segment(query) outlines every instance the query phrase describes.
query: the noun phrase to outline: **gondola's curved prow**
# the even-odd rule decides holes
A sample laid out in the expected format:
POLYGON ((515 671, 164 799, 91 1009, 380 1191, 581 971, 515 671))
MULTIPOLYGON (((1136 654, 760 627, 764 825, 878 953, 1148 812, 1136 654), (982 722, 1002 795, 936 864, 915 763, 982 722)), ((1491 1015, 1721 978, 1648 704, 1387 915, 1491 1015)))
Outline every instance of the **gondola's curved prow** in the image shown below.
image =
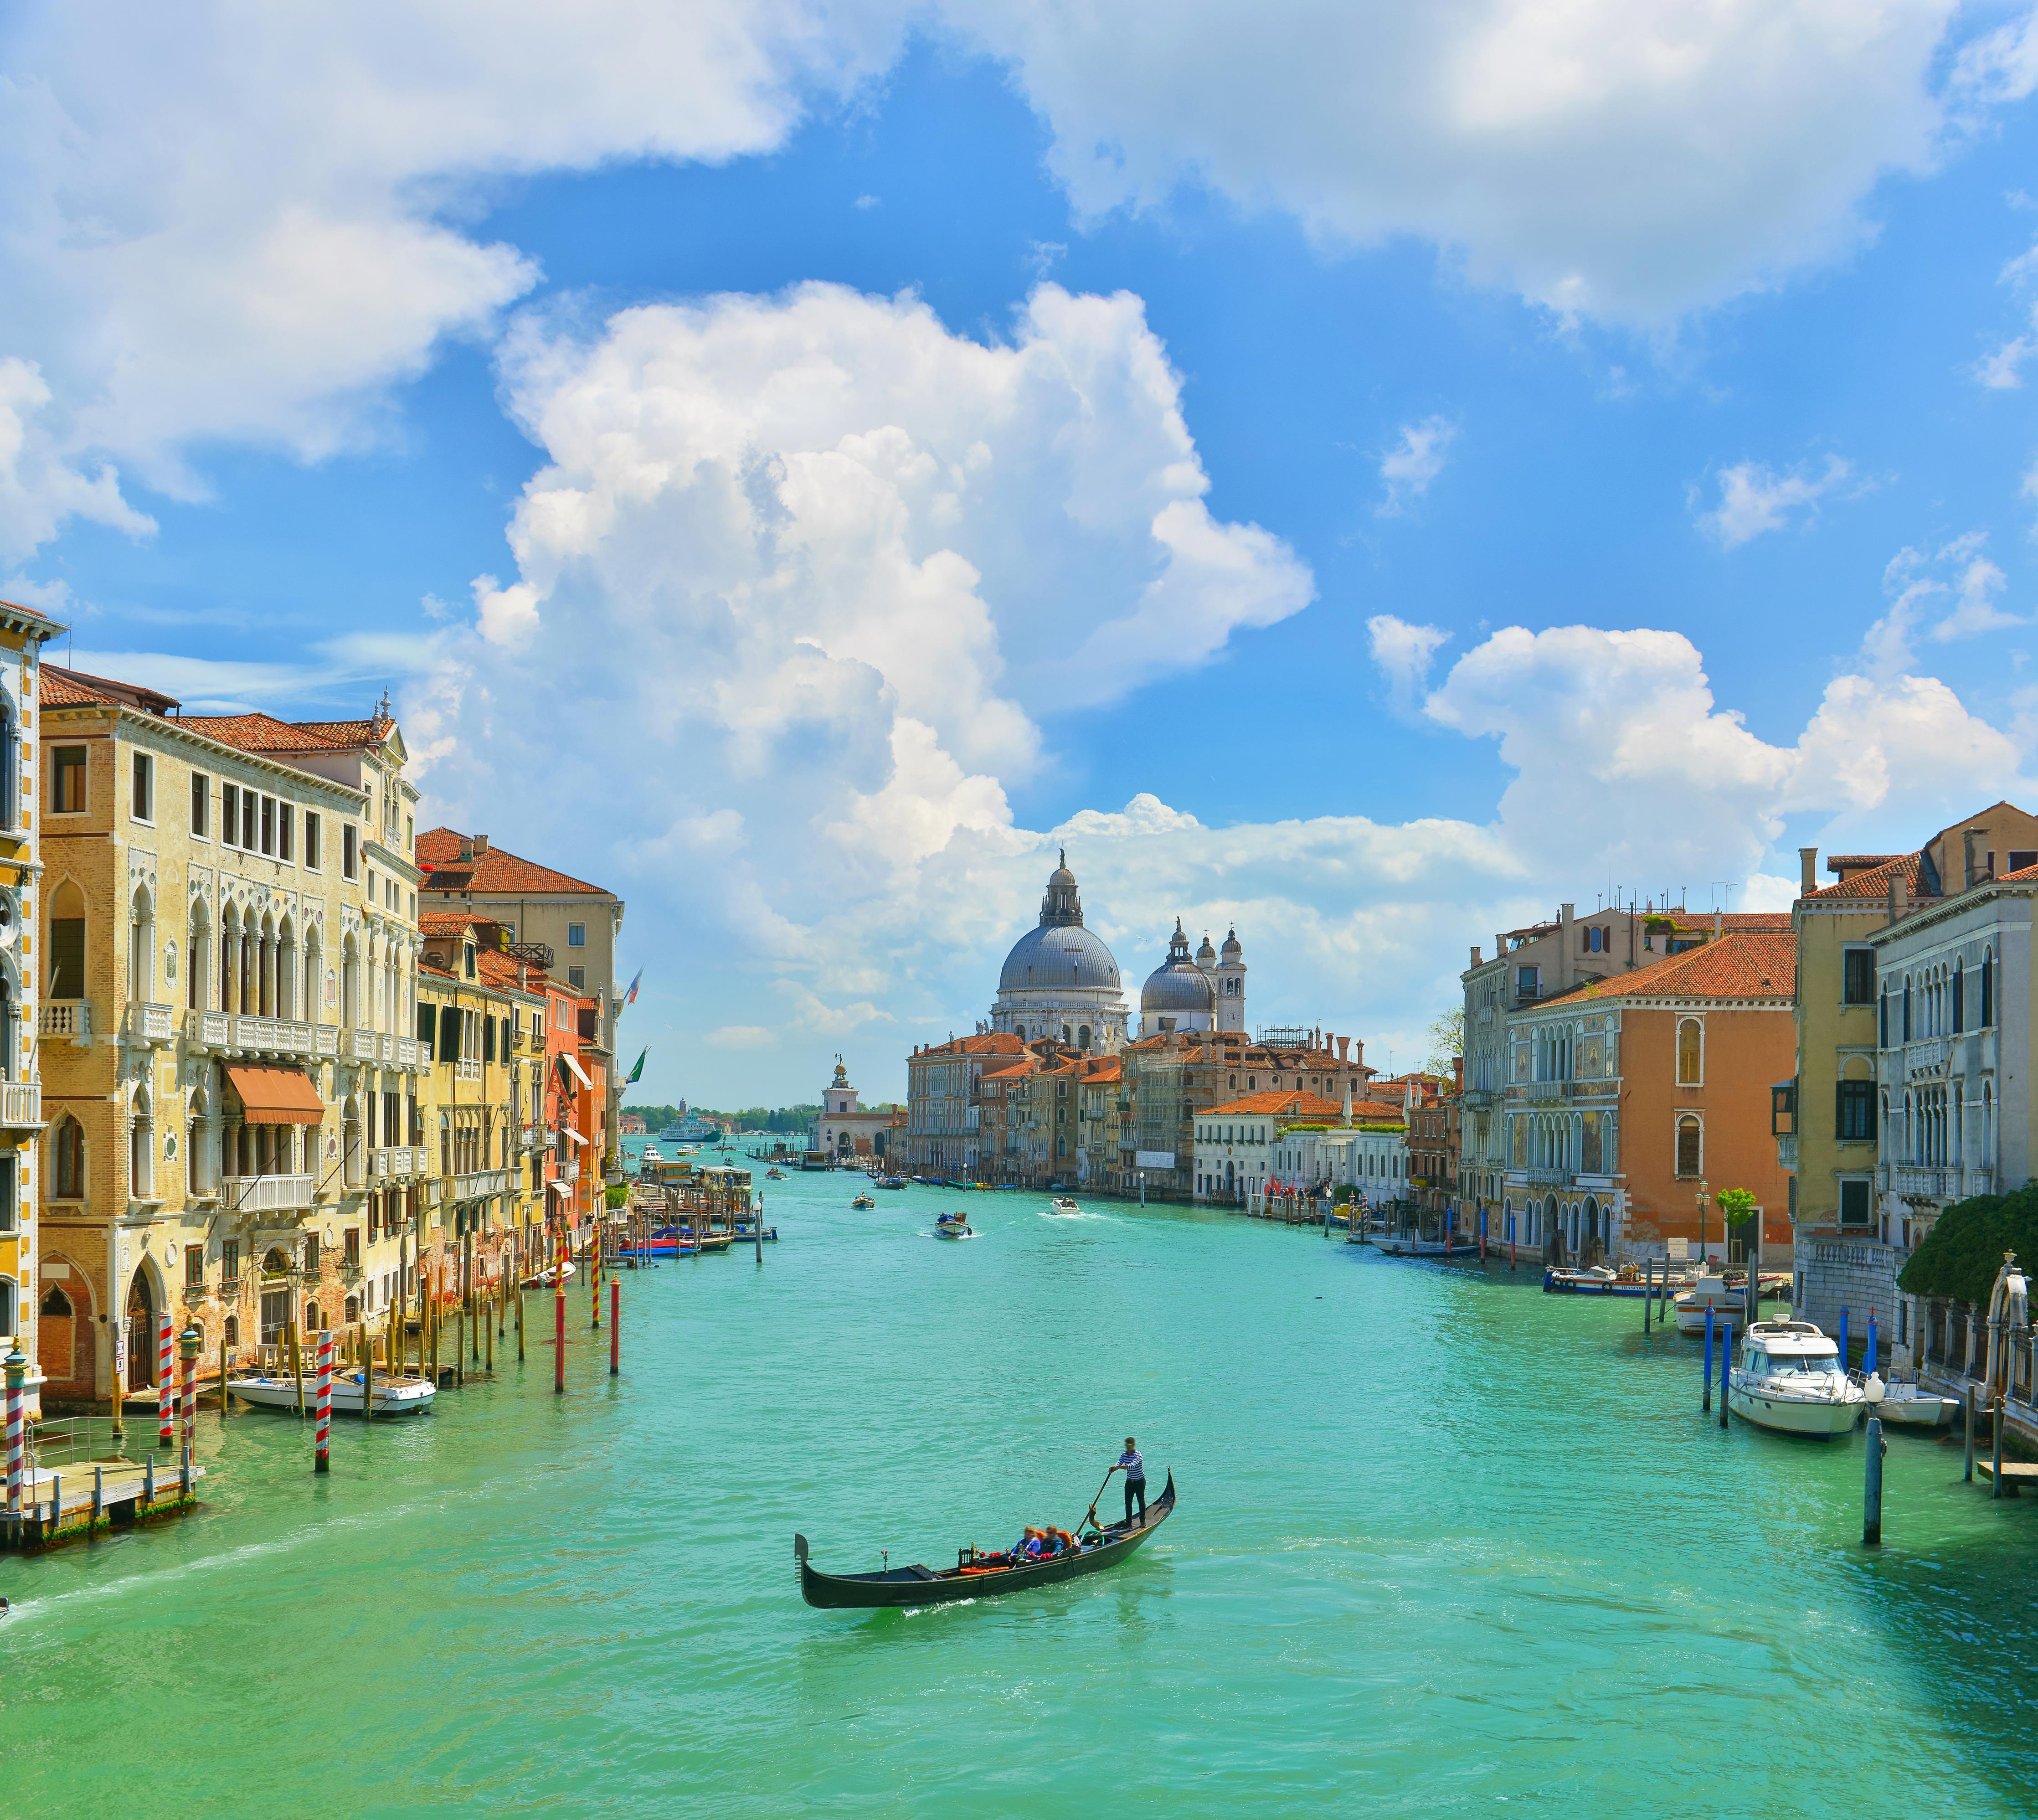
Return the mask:
POLYGON ((1103 1526, 1100 1541, 1091 1547, 1021 1567, 987 1570, 957 1568, 938 1572, 919 1564, 873 1573, 837 1575, 822 1573, 810 1566, 807 1538, 796 1532, 794 1548, 804 1598, 809 1605, 822 1609, 910 1607, 1015 1592, 1066 1580, 1115 1565, 1138 1550, 1173 1511, 1176 1492, 1170 1469, 1163 1492, 1135 1522, 1103 1526))

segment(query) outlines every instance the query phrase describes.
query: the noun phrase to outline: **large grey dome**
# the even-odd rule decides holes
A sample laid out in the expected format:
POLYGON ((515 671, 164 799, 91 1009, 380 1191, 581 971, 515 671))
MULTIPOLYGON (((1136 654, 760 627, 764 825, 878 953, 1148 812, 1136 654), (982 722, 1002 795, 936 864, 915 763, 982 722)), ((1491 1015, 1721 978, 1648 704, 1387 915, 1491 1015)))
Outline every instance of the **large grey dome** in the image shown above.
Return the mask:
POLYGON ((1102 940, 1079 923, 1040 925, 1021 937, 1009 954, 1000 975, 999 991, 1066 988, 1082 988, 1116 992, 1121 987, 1119 970, 1111 953, 1102 940))

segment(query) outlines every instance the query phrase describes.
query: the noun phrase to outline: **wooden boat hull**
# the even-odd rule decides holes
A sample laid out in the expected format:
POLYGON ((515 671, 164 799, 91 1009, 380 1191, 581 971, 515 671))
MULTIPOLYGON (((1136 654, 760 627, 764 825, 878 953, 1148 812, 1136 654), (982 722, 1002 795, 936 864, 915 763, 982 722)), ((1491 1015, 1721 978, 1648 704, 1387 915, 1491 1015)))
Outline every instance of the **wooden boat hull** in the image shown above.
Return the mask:
POLYGON ((953 1569, 938 1573, 915 1566, 872 1574, 834 1576, 820 1572, 809 1565, 806 1538, 796 1534, 795 1552, 803 1598, 809 1605, 824 1610, 914 1607, 1003 1594, 1051 1585, 1116 1565, 1138 1551, 1172 1511, 1176 1495, 1170 1472, 1163 1493, 1146 1507, 1144 1523, 1105 1526, 1106 1542, 1088 1551, 1021 1568, 968 1574, 953 1569))

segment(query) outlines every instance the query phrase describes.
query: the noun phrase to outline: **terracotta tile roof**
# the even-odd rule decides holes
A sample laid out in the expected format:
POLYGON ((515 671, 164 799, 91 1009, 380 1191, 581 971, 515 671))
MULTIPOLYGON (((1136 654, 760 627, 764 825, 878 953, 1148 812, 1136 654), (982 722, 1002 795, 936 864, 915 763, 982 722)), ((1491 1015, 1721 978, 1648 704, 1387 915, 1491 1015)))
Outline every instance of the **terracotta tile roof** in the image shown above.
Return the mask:
POLYGON ((536 995, 544 995, 548 989, 548 976, 542 969, 520 961, 498 950, 476 948, 477 974, 483 982, 494 988, 536 995))
POLYGON ((1085 1084, 1107 1084, 1123 1080, 1122 1066, 1116 1057, 1089 1064, 1083 1077, 1085 1084))
POLYGON ((1555 996, 1560 1002, 1642 996, 1789 1000, 1795 995, 1796 949, 1794 937, 1787 934, 1737 932, 1676 955, 1668 956, 1613 979, 1585 982, 1581 988, 1555 996))
POLYGON ((1997 883, 2010 882, 2038 882, 2038 864, 2002 874, 1994 879, 1979 882, 1984 883, 1997 883))
POLYGON ((494 926, 493 920, 479 916, 438 912, 423 912, 417 919, 420 932, 425 935, 456 935, 478 926, 494 926))
POLYGON ((451 985, 460 983, 451 971, 421 957, 417 963, 418 971, 422 974, 430 975, 451 985))
POLYGON ((1342 1105, 1305 1091, 1260 1092, 1208 1109, 1196 1117, 1210 1117, 1260 1114, 1311 1120, 1339 1119, 1342 1116, 1342 1105))
MULTIPOLYGON (((1722 933, 1740 931, 1770 933, 1789 933, 1792 926, 1791 912, 1786 911, 1770 912, 1719 912, 1718 919, 1722 933)), ((1676 929, 1710 932, 1714 923, 1714 914, 1678 911, 1668 913, 1676 929)))
POLYGON ((127 707, 162 716, 180 706, 176 698, 140 685, 44 664, 38 671, 38 696, 45 706, 115 705, 127 707))
POLYGON ((343 747, 378 746, 384 742, 395 724, 392 717, 378 711, 371 719, 328 722, 310 721, 297 724, 301 730, 332 745, 343 747))
POLYGON ((1022 1078, 1032 1073, 1036 1064, 1035 1059, 1029 1056, 1020 1060, 993 1067, 987 1066, 982 1070, 980 1079, 983 1080, 1010 1080, 1022 1078))
POLYGON ((417 835, 414 856, 426 876, 420 888, 429 890, 472 891, 485 896, 572 893, 608 895, 604 889, 492 846, 464 859, 461 848, 472 841, 454 829, 440 827, 417 835))
POLYGON ((1828 856, 1826 870, 1838 873, 1882 866, 1904 855, 1888 854, 1837 855, 1828 856))
POLYGON ((953 1039, 945 1043, 928 1045, 909 1059, 909 1063, 934 1056, 968 1055, 998 1055, 1014 1057, 1028 1054, 1025 1045, 1013 1033, 1000 1032, 953 1039))
POLYGON ((1886 897, 1892 877, 1902 876, 1911 897, 1919 895, 1922 873, 1922 855, 1915 853, 1898 855, 1865 870, 1853 873, 1847 878, 1811 893, 1806 901, 1886 897))
POLYGON ((285 755, 343 749, 337 742, 265 713, 252 713, 233 715, 181 717, 180 724, 189 730, 241 750, 265 755, 285 755))

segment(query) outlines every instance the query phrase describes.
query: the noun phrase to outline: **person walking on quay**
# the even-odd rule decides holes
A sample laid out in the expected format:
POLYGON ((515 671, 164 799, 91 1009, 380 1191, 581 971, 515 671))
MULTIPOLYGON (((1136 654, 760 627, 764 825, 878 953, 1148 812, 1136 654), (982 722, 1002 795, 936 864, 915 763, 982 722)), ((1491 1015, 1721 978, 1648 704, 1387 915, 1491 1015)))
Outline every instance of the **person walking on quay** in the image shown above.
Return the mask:
POLYGON ((1138 1450, 1135 1438, 1128 1435, 1125 1441, 1125 1452, 1109 1470, 1113 1473, 1123 1470, 1127 1475, 1124 1489, 1126 1522, 1129 1526, 1132 1522, 1135 1498, 1138 1504, 1140 1522, 1143 1525, 1146 1506, 1146 1483, 1142 1457, 1138 1450))

